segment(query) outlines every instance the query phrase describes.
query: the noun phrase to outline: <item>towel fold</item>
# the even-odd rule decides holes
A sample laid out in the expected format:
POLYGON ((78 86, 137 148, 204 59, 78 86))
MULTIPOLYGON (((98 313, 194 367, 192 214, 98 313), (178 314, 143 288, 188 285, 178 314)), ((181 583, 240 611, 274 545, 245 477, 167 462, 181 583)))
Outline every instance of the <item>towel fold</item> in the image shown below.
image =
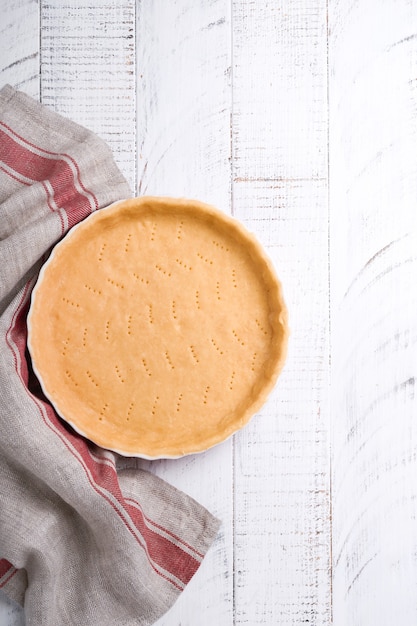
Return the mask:
POLYGON ((24 94, 7 85, 0 92, 0 503, 0 586, 8 596, 23 605, 27 625, 127 626, 152 624, 169 609, 196 571, 218 532, 219 522, 197 502, 152 474, 139 469, 122 469, 119 457, 92 444, 77 434, 60 419, 43 395, 31 368, 26 346, 27 334, 26 319, 31 293, 39 271, 51 248, 69 228, 94 211, 132 194, 128 185, 118 169, 106 144, 93 133, 47 109, 24 94))

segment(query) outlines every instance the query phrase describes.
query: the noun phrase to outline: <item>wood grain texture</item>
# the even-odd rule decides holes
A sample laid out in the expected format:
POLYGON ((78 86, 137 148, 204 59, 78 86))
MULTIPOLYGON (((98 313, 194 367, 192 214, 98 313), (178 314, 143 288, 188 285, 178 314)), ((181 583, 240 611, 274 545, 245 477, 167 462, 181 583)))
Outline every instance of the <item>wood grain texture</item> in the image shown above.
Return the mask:
MULTIPOLYGON (((213 204, 230 213, 230 53, 231 45, 229 4, 224 0, 203 1, 185 0, 169 3, 162 0, 138 3, 137 20, 137 97, 138 195, 165 195, 195 198, 213 204)), ((232 439, 206 453, 181 459, 141 464, 197 499, 222 520, 222 527, 218 537, 198 573, 174 607, 158 622, 158 626, 193 626, 197 623, 233 625, 233 518, 232 439)))
POLYGON ((260 238, 270 255, 283 282, 290 318, 291 333, 287 364, 274 392, 261 412, 236 438, 234 475, 235 495, 235 622, 238 626, 261 624, 288 626, 304 624, 323 626, 331 623, 329 435, 329 325, 327 163, 327 54, 326 1, 316 0, 276 3, 257 3, 246 0, 235 0, 233 15, 233 212, 260 238))
POLYGON ((181 0, 172 4, 157 0, 153 2, 138 3, 137 38, 137 95, 138 195, 163 195, 195 197, 230 212, 230 119, 231 99, 230 76, 231 32, 229 1, 215 0, 210 2, 181 0))
POLYGON ((31 0, 1 0, 0 5, 1 18, 0 23, 0 85, 9 84, 35 98, 39 98, 40 66, 39 43, 39 7, 38 2, 31 0))
POLYGON ((332 317, 333 493, 334 617, 336 626, 387 626, 417 623, 417 438, 415 414, 416 347, 417 333, 415 319, 417 304, 416 270, 417 238, 416 188, 417 184, 417 109, 417 6, 406 0, 393 3, 384 0, 376 6, 370 2, 330 2, 330 124, 332 317))
POLYGON ((127 179, 133 191, 136 186, 136 129, 135 44, 135 0, 119 2, 104 0, 97 3, 86 0, 65 0, 57 3, 41 0, 41 101, 49 107, 94 131, 106 141, 112 149, 116 162, 127 179))

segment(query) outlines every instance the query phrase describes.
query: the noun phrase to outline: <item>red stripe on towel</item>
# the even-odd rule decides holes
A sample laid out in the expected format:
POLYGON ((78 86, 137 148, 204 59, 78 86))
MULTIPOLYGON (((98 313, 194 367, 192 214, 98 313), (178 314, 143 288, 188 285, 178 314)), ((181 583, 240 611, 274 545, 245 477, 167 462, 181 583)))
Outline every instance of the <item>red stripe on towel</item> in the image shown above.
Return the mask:
POLYGON ((0 559, 0 588, 4 587, 7 583, 18 571, 8 560, 4 559, 0 559))
POLYGON ((10 128, 0 122, 2 129, 0 126, 0 160, 17 174, 35 182, 43 183, 48 180, 53 192, 53 198, 58 209, 65 209, 68 217, 69 227, 73 226, 98 207, 98 202, 94 195, 87 191, 80 181, 78 167, 75 161, 63 153, 49 153, 21 139, 10 128), (16 135, 16 138, 12 137, 12 133, 16 135))

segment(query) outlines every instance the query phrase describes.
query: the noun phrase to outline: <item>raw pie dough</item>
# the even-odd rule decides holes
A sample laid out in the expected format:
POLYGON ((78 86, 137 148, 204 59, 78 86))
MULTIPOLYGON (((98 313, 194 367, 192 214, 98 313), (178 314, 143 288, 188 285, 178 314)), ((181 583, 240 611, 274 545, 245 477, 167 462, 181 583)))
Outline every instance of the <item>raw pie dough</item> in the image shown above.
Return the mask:
POLYGON ((210 206, 194 201, 163 198, 143 197, 121 202, 99 211, 76 226, 55 249, 43 269, 33 294, 29 320, 29 347, 35 371, 45 392, 60 415, 80 433, 99 445, 123 454, 148 458, 175 457, 204 450, 223 440, 243 426, 265 401, 283 365, 287 340, 287 317, 280 286, 269 261, 257 241, 236 221, 210 206))

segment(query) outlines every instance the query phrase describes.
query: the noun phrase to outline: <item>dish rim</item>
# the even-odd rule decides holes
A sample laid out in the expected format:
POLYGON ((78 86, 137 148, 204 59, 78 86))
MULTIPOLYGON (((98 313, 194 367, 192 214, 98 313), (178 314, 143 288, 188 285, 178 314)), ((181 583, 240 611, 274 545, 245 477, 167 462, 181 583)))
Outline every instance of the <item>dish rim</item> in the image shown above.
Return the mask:
POLYGON ((81 436, 98 446, 114 452, 123 457, 132 458, 141 458, 148 461, 166 459, 176 459, 195 454, 200 454, 226 441, 248 424, 255 415, 264 404, 274 387, 286 361, 288 349, 288 343, 290 332, 288 324, 288 310, 283 295, 283 288, 274 266, 269 256, 254 234, 247 229, 239 220, 215 207, 200 200, 167 196, 142 196, 131 198, 121 199, 93 212, 69 229, 64 235, 52 248, 50 255, 41 268, 30 296, 30 303, 27 318, 27 345, 33 370, 40 384, 42 391, 59 417, 81 436), (258 258, 264 262, 269 273, 273 279, 276 293, 268 298, 268 304, 272 300, 279 303, 280 307, 275 333, 279 324, 281 330, 279 342, 279 356, 273 361, 273 370, 268 377, 264 376, 261 389, 255 399, 233 423, 233 427, 230 431, 222 432, 216 439, 203 447, 176 454, 147 454, 143 452, 133 452, 120 449, 115 446, 106 445, 90 436, 72 420, 65 416, 61 410, 56 406, 53 396, 47 389, 42 375, 39 370, 33 355, 35 351, 32 342, 34 331, 33 327, 34 309, 34 303, 38 292, 42 285, 45 273, 54 260, 61 247, 66 245, 76 231, 106 212, 114 211, 119 205, 144 205, 148 203, 158 203, 166 209, 170 208, 195 209, 215 220, 219 220, 238 233, 239 237, 249 242, 256 251, 258 258))

